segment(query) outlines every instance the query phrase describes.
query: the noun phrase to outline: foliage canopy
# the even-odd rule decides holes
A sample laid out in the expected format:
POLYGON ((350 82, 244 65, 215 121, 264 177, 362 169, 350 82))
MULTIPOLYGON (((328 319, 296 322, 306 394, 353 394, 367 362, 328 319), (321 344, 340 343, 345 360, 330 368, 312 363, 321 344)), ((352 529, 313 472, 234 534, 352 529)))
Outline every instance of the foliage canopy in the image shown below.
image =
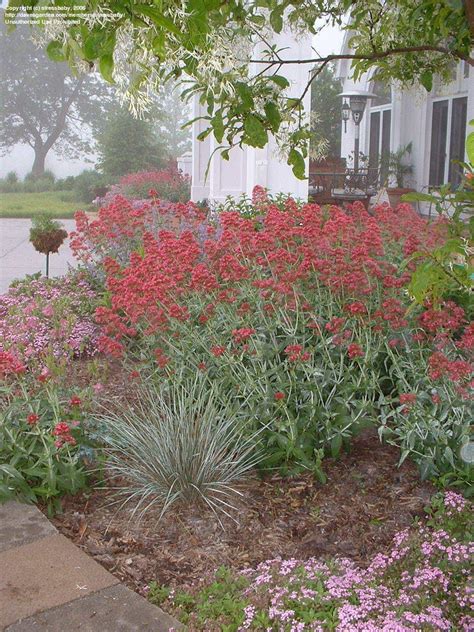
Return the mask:
MULTIPOLYGON (((287 155, 296 176, 303 177, 310 129, 303 109, 303 97, 320 71, 335 59, 349 59, 356 78, 366 71, 375 71, 382 80, 396 80, 405 85, 421 83, 427 90, 431 90, 433 73, 447 74, 452 63, 463 60, 474 66, 471 56, 474 30, 474 9, 469 1, 455 0, 354 0, 194 0, 90 0, 84 3, 88 11, 77 20, 63 19, 63 24, 46 24, 44 42, 51 58, 58 61, 81 62, 97 67, 105 79, 132 98, 132 107, 140 109, 146 105, 151 91, 170 80, 182 80, 188 85, 184 96, 199 95, 208 125, 201 138, 213 133, 225 159, 232 145, 264 147, 271 133, 287 155), (349 31, 350 52, 326 57, 294 58, 291 50, 278 48, 275 35, 289 28, 300 37, 317 34, 329 22, 349 31), (283 69, 290 64, 304 64, 308 69, 308 84, 301 95, 288 95, 289 82, 283 69)), ((55 6, 74 7, 74 0, 13 0, 7 12, 21 6, 29 8, 55 6)))

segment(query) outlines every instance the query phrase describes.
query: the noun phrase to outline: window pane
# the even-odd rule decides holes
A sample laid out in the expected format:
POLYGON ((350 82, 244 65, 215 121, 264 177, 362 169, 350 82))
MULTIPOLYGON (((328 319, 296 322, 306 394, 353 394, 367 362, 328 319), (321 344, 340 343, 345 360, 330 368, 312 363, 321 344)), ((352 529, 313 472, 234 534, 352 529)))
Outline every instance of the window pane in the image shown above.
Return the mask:
POLYGON ((370 132, 369 155, 369 168, 378 168, 379 158, 380 125, 380 112, 373 112, 370 116, 370 132))
POLYGON ((371 91, 378 96, 371 100, 371 107, 375 107, 386 104, 390 104, 392 100, 391 86, 387 83, 384 83, 379 80, 375 80, 371 85, 371 91))
POLYGON ((463 161, 465 152, 466 125, 467 115, 467 97, 453 99, 452 105, 452 115, 450 137, 449 175, 448 180, 454 185, 459 185, 462 177, 462 167, 456 163, 451 162, 454 160, 463 161))
POLYGON ((438 186, 444 183, 444 173, 446 157, 447 118, 448 116, 448 100, 438 101, 433 103, 432 119, 431 142, 429 182, 430 186, 438 186))
POLYGON ((390 152, 390 143, 391 121, 391 110, 385 110, 382 115, 382 128, 381 151, 382 160, 381 177, 381 181, 384 182, 388 179, 388 159, 390 152))

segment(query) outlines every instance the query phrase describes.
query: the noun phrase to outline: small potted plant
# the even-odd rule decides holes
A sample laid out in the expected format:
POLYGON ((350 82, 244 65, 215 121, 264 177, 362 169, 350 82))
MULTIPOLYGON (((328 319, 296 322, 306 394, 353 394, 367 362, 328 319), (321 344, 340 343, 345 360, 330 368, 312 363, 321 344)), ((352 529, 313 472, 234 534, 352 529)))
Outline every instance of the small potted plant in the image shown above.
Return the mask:
POLYGON ((413 166, 407 162, 407 157, 411 154, 412 148, 412 143, 399 147, 396 151, 389 154, 388 161, 388 172, 390 181, 394 182, 397 186, 387 186, 387 192, 391 207, 395 209, 401 203, 401 196, 414 190, 405 186, 405 182, 406 176, 411 175, 413 171, 413 166))
POLYGON ((38 252, 46 255, 46 277, 49 277, 49 257, 50 253, 57 253, 60 247, 68 235, 61 224, 46 214, 40 214, 32 219, 32 225, 30 231, 30 241, 38 252))

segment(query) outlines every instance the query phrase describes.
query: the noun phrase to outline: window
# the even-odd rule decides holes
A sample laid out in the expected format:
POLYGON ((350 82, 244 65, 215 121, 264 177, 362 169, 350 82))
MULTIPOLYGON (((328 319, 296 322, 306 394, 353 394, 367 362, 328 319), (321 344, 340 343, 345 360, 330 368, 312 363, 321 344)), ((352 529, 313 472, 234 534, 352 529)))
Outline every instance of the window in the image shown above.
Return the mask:
POLYGON ((377 98, 372 99, 370 111, 369 152, 369 168, 374 169, 380 169, 380 177, 381 183, 386 183, 388 176, 388 162, 386 159, 390 153, 391 147, 390 141, 391 137, 391 89, 389 85, 383 84, 379 81, 376 81, 372 84, 371 91, 378 95, 377 98))
POLYGON ((453 161, 464 161, 467 111, 467 97, 457 97, 433 102, 432 117, 430 162, 429 169, 429 184, 434 187, 450 182, 455 186, 461 182, 462 168, 453 161))

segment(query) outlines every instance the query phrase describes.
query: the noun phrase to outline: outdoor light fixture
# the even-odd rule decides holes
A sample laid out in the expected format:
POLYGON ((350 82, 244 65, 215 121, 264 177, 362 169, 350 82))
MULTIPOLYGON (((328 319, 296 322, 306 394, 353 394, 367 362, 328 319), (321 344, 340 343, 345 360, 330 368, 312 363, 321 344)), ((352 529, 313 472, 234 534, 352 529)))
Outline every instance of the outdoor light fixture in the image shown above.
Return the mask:
POLYGON ((342 118, 345 124, 345 130, 349 116, 349 110, 352 114, 352 117, 355 124, 354 155, 354 172, 357 173, 359 168, 359 127, 363 117, 367 101, 372 98, 376 98, 378 96, 372 92, 360 91, 350 91, 341 93, 337 96, 343 97, 344 101, 342 107, 342 118), (348 105, 346 99, 350 100, 348 105))
POLYGON ((344 133, 348 132, 347 131, 347 120, 349 119, 351 110, 349 105, 345 100, 342 106, 342 119, 344 122, 344 133))

